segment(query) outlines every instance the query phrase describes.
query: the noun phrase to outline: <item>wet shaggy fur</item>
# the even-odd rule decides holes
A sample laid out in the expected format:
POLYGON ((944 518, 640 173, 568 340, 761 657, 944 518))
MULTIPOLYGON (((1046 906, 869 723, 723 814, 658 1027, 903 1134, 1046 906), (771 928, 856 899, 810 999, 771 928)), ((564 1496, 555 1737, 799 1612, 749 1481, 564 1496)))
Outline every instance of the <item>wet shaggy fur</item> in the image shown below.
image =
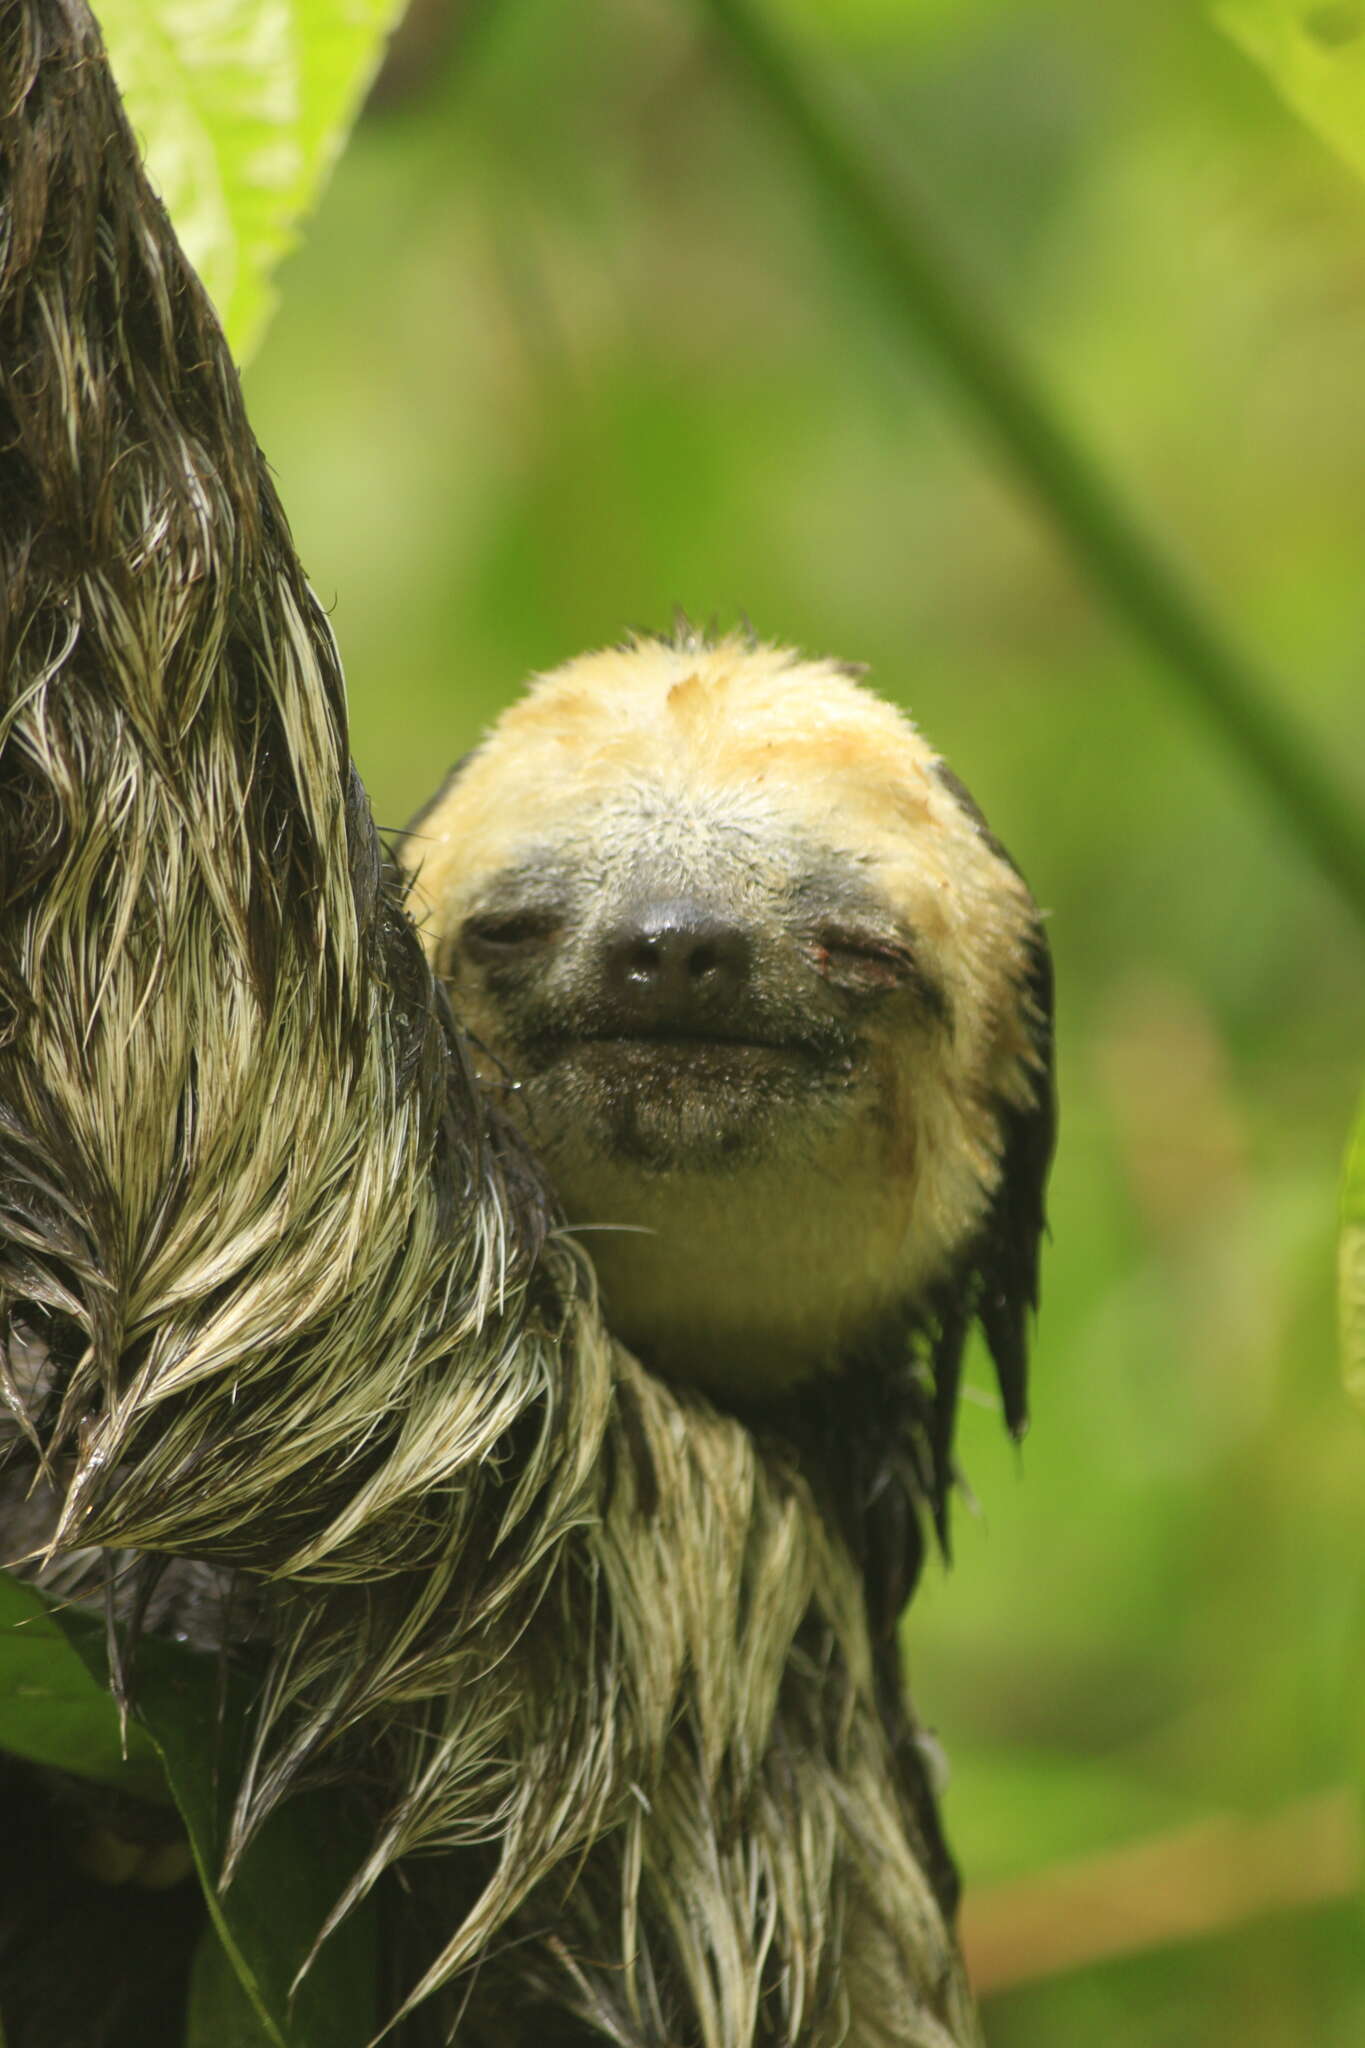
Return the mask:
MULTIPOLYGON (((398 1866, 412 1885, 392 2037, 508 2045, 608 2041, 626 2048, 946 2048, 978 2038, 942 1895, 948 1882, 912 1724, 887 1671, 894 1611, 874 1613, 864 1591, 868 1529, 829 1510, 803 1465, 800 1426, 760 1428, 650 1374, 605 1332, 586 1259, 564 1235, 547 1179, 481 1090, 349 767, 340 669, 327 623, 302 577, 215 319, 142 175, 93 24, 79 0, 0 0, 0 1444, 0 1536, 44 1583, 83 1594, 105 1585, 120 1640, 160 1623, 264 1658, 252 1754, 238 1792, 227 1873, 264 1816, 301 1784, 342 1773, 364 1782, 374 1829, 362 1867, 339 1871, 333 1925, 398 1866)), ((1028 1262, 935 1316, 932 1340, 949 1360, 971 1307, 1012 1342, 1032 1282, 1028 1262)), ((53 2048, 39 2018, 17 2031, 5 2002, 28 1954, 23 1875, 0 1890, 0 1999, 14 2048, 53 2048)), ((864 1472, 894 1522, 925 1489, 922 1465, 899 1490, 864 1472)), ((91 1992, 88 2040, 115 2042, 91 1992)))

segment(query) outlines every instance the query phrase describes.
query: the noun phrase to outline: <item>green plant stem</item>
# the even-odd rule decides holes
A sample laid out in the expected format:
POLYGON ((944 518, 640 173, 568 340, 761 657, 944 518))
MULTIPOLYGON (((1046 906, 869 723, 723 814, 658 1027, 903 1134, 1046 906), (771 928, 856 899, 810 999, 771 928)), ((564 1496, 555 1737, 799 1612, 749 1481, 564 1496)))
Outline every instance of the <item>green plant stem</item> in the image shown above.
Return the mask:
POLYGON ((1352 801, 1265 679, 1195 592, 1056 411, 1038 380, 906 192, 878 169, 793 54, 782 47, 751 0, 702 0, 803 158, 809 174, 851 234, 903 328, 927 343, 1047 512, 1096 587, 1160 657, 1187 697, 1200 706, 1365 925, 1365 801, 1352 801))

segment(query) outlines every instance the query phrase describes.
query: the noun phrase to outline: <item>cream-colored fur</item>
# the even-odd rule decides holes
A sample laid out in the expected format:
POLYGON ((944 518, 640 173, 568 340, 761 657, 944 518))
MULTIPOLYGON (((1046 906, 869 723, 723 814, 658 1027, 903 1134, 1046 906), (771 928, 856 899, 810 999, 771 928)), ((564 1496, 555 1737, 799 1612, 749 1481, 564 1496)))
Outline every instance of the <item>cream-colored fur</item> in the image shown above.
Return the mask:
MULTIPOLYGON (((1036 1085, 1020 990, 1036 913, 1024 884, 936 770, 937 757, 906 717, 831 664, 732 637, 713 646, 688 637, 672 644, 648 639, 584 657, 541 679, 504 714, 406 844, 420 923, 492 1081, 512 1080, 509 1105, 522 1118, 597 1266, 612 1327, 675 1376, 746 1394, 837 1362, 905 1304, 923 1300, 977 1229, 999 1172, 999 1101, 1028 1102, 1036 1085), (932 1030, 907 999, 893 996, 861 1018, 847 1088, 765 1117, 741 1164, 679 1158, 669 1171, 643 1169, 604 1146, 588 1100, 602 1081, 573 1056, 532 1084, 518 1063, 514 998, 498 998, 460 954, 460 927, 513 877, 533 894, 546 871, 582 878, 577 915, 626 896, 639 874, 724 896, 764 944, 774 999, 796 1005, 817 992, 809 912, 793 913, 789 891, 810 870, 848 884, 889 933, 905 937, 945 993, 950 1019, 932 1030)), ((651 1051, 638 1085, 707 1107, 720 1079, 743 1091, 742 1053, 683 1044, 651 1051)))

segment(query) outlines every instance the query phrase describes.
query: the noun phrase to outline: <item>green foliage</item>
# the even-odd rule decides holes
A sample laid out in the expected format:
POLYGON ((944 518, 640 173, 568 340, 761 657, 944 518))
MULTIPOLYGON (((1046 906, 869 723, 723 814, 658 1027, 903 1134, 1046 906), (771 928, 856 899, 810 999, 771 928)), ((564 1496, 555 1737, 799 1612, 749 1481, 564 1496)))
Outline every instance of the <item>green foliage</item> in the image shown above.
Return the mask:
POLYGON ((1264 71, 1287 103, 1361 175, 1365 177, 1365 4, 1360 0, 1215 0, 1214 19, 1264 71))
POLYGON ((7 1574, 0 1573, 0 1747, 30 1760, 121 1789, 145 1799, 165 1801, 170 1797, 154 1744, 144 1728, 134 1723, 124 1732, 104 1674, 91 1668, 102 1633, 94 1619, 71 1609, 56 1616, 36 1593, 7 1574))
POLYGON ((1008 324, 974 289, 929 215, 878 171, 856 125, 827 106, 813 68, 801 65, 768 26, 760 0, 705 0, 742 68, 790 140, 811 183, 884 296, 889 329, 928 349, 1068 547, 1098 596, 1143 642, 1198 711, 1212 721, 1224 746, 1259 781, 1298 839, 1346 894, 1365 927, 1365 829, 1358 809, 1284 710, 1280 692, 1260 674, 1227 625, 1213 613, 1070 424, 1013 340, 1008 324))
POLYGON ((238 1780, 250 1704, 245 1686, 222 1685, 217 1663, 167 1642, 148 1638, 137 1648, 136 1713, 124 1733, 108 1684, 102 1629, 90 1615, 69 1607, 51 1609, 27 1586, 0 1573, 0 1746, 34 1761, 101 1782, 141 1799, 174 1800, 184 1823, 211 1915, 194 1978, 193 2023, 187 2048, 323 2048, 363 2048, 376 2024, 374 1911, 364 1908, 348 1920, 343 1937, 326 1944, 295 1995, 290 1987, 345 1879, 364 1853, 364 1830, 335 1794, 310 1794, 294 1801, 264 1826, 226 1892, 218 1884, 231 1792, 238 1780))
POLYGON ((238 360, 249 358, 259 341, 274 303, 273 275, 331 171, 405 0, 216 0, 210 9, 199 0, 100 0, 97 11, 117 79, 152 174, 185 248, 211 295, 238 360))
POLYGON ((184 2048, 273 2048, 278 2036, 266 2029, 214 1929, 206 1928, 195 1958, 190 1981, 184 2048))
POLYGON ((218 2019, 242 2032, 245 2023, 233 1971, 273 2048, 363 2048, 377 2026, 375 1920, 372 1906, 350 1916, 341 1935, 326 1945, 296 1991, 291 1989, 325 1919, 368 1845, 363 1823, 332 1793, 311 1793, 293 1799, 260 1830, 225 1891, 217 1889, 231 1796, 239 1778, 249 1710, 246 1696, 234 1694, 224 1712, 213 1663, 197 1659, 192 1677, 150 1657, 138 1681, 139 1711, 147 1722, 188 1834, 214 1928, 233 1970, 201 1956, 196 1973, 196 2022, 204 2042, 215 2041, 218 2019))
POLYGON ((1362 1100, 1346 1161, 1343 1185, 1339 1261, 1339 1291, 1342 1363, 1347 1389, 1361 1406, 1365 1408, 1365 1100, 1362 1100))

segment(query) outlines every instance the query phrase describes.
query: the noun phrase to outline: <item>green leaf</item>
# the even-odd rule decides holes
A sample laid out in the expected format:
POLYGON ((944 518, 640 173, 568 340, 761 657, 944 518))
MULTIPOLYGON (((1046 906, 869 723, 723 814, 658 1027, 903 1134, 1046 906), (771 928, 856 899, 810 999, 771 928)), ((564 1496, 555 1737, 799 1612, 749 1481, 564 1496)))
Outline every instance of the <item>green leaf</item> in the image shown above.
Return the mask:
MULTIPOLYGON (((376 1921, 372 1906, 359 1909, 326 1945, 294 1997, 290 1987, 324 1920, 368 1845, 362 1820, 337 1793, 309 1793, 289 1802, 264 1826, 225 1893, 217 1889, 234 1787, 239 1779, 249 1724, 249 1689, 231 1682, 224 1692, 216 1660, 151 1637, 138 1644, 135 1719, 129 1721, 127 1762, 123 1759, 117 1710, 108 1691, 103 1631, 89 1615, 72 1608, 50 1609, 32 1589, 0 1573, 0 1746, 32 1760, 111 1784, 142 1798, 173 1798, 186 1828, 214 1929, 255 2017, 256 2040, 282 2048, 362 2048, 376 2030, 376 1921)), ((199 1998, 231 2011, 213 1962, 206 1962, 199 1998)), ((241 1997, 234 2018, 244 2048, 253 2038, 241 2030, 241 1997)), ((219 2036, 200 2031, 201 2048, 218 2047, 219 2036)))
POLYGON ((154 1671, 150 1662, 138 1681, 139 1708, 151 1731, 188 1832, 215 1929, 259 2020, 264 2039, 281 2048, 363 2048, 376 2031, 376 1922, 373 1907, 362 1907, 326 1946, 293 1998, 290 1985, 345 1882, 362 1860, 367 1841, 359 1819, 336 1793, 309 1793, 287 1803, 260 1831, 224 1894, 217 1891, 231 1802, 240 1771, 245 1717, 236 1698, 226 1726, 218 1707, 216 1673, 206 1659, 192 1689, 164 1666, 154 1671))
POLYGON ((1361 175, 1365 177, 1365 0, 1218 0, 1212 11, 1217 24, 1265 71, 1285 101, 1361 175))
POLYGON ((184 2048, 272 2048, 274 2037, 265 2028, 213 1925, 205 1929, 194 1960, 190 1983, 184 2048))
POLYGON ((386 37, 403 10, 403 0, 213 0, 99 0, 98 13, 113 69, 152 176, 187 254, 211 295, 235 355, 243 361, 258 343, 275 301, 271 276, 296 239, 299 222, 319 197, 383 54, 386 37))
POLYGON ((7 1574, 0 1574, 0 1747, 29 1760, 116 1787, 136 1797, 165 1802, 170 1796, 155 1746, 143 1728, 129 1724, 126 1756, 118 1711, 105 1683, 93 1673, 90 1659, 75 1646, 75 1636, 84 1635, 92 1657, 103 1659, 101 1632, 89 1616, 73 1613, 58 1617, 32 1589, 7 1574))
POLYGON ((1339 1293, 1342 1369, 1347 1390, 1360 1406, 1365 1409, 1365 1102, 1363 1098, 1347 1155, 1342 1195, 1339 1259, 1339 1293))

